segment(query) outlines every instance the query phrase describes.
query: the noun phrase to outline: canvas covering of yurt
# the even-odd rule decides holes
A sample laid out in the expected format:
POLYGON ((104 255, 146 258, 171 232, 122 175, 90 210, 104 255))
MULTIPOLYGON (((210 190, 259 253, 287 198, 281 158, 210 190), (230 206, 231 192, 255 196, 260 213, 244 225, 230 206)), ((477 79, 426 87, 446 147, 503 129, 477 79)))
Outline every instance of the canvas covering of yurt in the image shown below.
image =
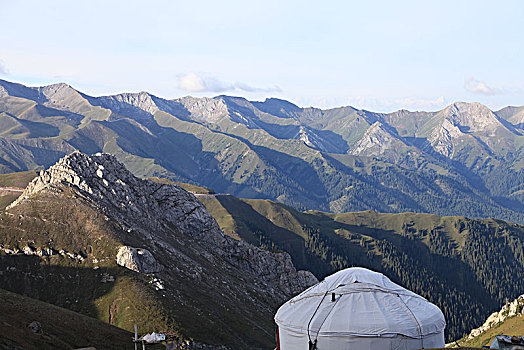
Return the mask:
POLYGON ((444 331, 446 324, 443 314, 439 308, 422 297, 394 283, 382 274, 363 268, 347 268, 327 277, 322 281, 306 290, 281 306, 274 317, 278 327, 277 336, 278 348, 282 350, 303 350, 307 349, 330 350, 401 350, 444 347, 444 331))

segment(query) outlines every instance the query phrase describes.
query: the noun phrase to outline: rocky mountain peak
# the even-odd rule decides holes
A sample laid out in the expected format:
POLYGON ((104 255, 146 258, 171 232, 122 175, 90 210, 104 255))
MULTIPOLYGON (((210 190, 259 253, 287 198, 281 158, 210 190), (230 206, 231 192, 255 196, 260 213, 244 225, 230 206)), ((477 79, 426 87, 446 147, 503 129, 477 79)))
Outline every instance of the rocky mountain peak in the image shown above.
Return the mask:
POLYGON ((460 102, 456 102, 444 109, 442 112, 445 116, 445 120, 454 126, 460 127, 465 132, 474 132, 483 130, 492 126, 500 124, 496 115, 487 107, 477 102, 472 103, 460 102))
POLYGON ((57 163, 46 170, 41 172, 28 186, 20 197, 11 205, 13 206, 43 189, 55 183, 66 183, 92 195, 97 191, 99 179, 106 188, 110 184, 103 178, 104 170, 107 172, 106 166, 110 170, 112 178, 117 173, 117 177, 127 179, 134 177, 114 156, 100 153, 90 156, 78 151, 76 151, 60 159, 57 163))
POLYGON ((485 106, 479 103, 456 102, 450 105, 436 115, 441 118, 440 127, 434 129, 428 139, 435 151, 447 157, 452 158, 455 153, 455 145, 454 141, 469 134, 476 133, 484 134, 488 132, 491 134, 499 128, 507 128, 507 126, 500 120, 498 116, 485 106))
MULTIPOLYGON (((133 226, 140 227, 147 226, 151 228, 158 229, 159 222, 164 221, 177 227, 181 230, 191 232, 196 234, 202 231, 213 232, 218 235, 222 235, 215 221, 200 203, 191 195, 176 185, 160 184, 142 180, 136 177, 130 172, 113 155, 100 153, 89 156, 81 152, 77 151, 62 158, 54 165, 39 174, 28 186, 23 193, 10 207, 15 206, 45 188, 60 184, 64 184, 75 188, 105 210, 118 218, 124 228, 131 230, 133 226)), ((143 234, 150 236, 146 229, 143 234)))
POLYGON ((350 152, 351 154, 358 155, 373 155, 373 156, 381 154, 392 148, 394 145, 398 145, 401 141, 391 134, 384 125, 379 121, 374 121, 365 132, 361 138, 350 152))
POLYGON ((80 95, 77 91, 69 85, 65 83, 58 83, 49 85, 46 86, 38 87, 37 90, 40 96, 44 97, 50 101, 61 101, 73 95, 80 95))

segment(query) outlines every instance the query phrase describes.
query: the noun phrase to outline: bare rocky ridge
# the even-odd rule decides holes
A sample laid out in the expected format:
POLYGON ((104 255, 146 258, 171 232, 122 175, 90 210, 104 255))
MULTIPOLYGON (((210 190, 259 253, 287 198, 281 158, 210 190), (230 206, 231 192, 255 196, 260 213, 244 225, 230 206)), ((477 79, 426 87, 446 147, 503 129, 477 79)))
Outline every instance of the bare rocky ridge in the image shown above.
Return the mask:
MULTIPOLYGON (((115 220, 129 233, 145 237, 155 245, 151 258, 155 255, 155 250, 164 249, 176 252, 162 237, 174 229, 204 243, 222 258, 226 259, 243 270, 248 271, 275 289, 277 298, 284 299, 300 292, 318 281, 309 271, 296 271, 287 253, 272 253, 252 246, 242 241, 238 241, 223 235, 216 221, 194 195, 175 185, 169 184, 160 184, 137 178, 126 169, 114 156, 99 153, 90 157, 80 152, 74 152, 64 158, 34 179, 19 198, 8 207, 12 208, 42 190, 60 184, 65 184, 77 189, 103 210, 111 218, 115 220)), ((161 268, 147 267, 144 272, 152 272, 161 268)), ((210 254, 210 259, 217 259, 210 254)), ((167 264, 160 260, 159 264, 167 264)), ((144 250, 149 257, 149 251, 144 250)))

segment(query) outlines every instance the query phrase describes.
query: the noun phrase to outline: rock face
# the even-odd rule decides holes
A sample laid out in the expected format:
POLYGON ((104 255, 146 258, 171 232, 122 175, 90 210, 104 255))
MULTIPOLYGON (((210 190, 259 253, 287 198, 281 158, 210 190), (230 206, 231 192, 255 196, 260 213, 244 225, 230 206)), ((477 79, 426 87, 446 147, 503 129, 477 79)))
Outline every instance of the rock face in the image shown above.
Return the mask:
POLYGON ((505 127, 500 119, 490 110, 486 107, 478 103, 465 103, 459 102, 451 105, 446 108, 438 114, 444 116, 439 128, 434 129, 428 139, 435 151, 449 158, 453 158, 454 154, 454 148, 457 140, 463 137, 471 137, 471 134, 476 133, 489 135, 498 127, 505 127))
POLYGON ((60 191, 59 186, 64 185, 74 188, 94 206, 103 211, 110 219, 115 220, 128 236, 139 237, 146 242, 147 247, 143 246, 138 249, 127 246, 121 247, 116 257, 118 264, 134 271, 145 273, 159 272, 163 265, 167 267, 171 263, 163 260, 162 255, 168 252, 171 257, 185 261, 198 273, 198 264, 192 265, 189 257, 173 246, 171 240, 175 239, 174 232, 195 240, 209 250, 199 253, 215 264, 231 264, 266 284, 273 297, 281 301, 300 292, 318 281, 309 271, 296 271, 287 252, 273 253, 233 239, 224 235, 215 220, 195 197, 176 185, 155 183, 135 177, 112 155, 98 153, 90 157, 80 152, 74 152, 60 160, 33 180, 19 198, 11 204, 10 209, 36 195, 44 189, 60 191))
POLYGON ((381 154, 394 147, 403 143, 393 136, 381 122, 375 121, 356 144, 350 153, 354 155, 369 155, 375 156, 381 154))
POLYGON ((210 98, 201 98, 186 97, 176 100, 181 103, 190 113, 194 115, 197 120, 208 122, 215 123, 224 118, 228 116, 228 110, 223 100, 220 99, 218 100, 210 98))
POLYGON ((14 207, 19 203, 45 188, 51 188, 57 184, 65 184, 77 188, 82 193, 107 212, 128 230, 147 228, 141 233, 152 239, 151 231, 158 229, 165 224, 171 225, 188 234, 197 236, 205 232, 209 233, 209 238, 214 235, 223 236, 216 222, 195 197, 177 186, 165 184, 158 184, 148 181, 144 181, 131 174, 114 156, 99 153, 90 157, 80 152, 75 152, 61 159, 54 165, 34 179, 18 199, 8 207, 14 207))

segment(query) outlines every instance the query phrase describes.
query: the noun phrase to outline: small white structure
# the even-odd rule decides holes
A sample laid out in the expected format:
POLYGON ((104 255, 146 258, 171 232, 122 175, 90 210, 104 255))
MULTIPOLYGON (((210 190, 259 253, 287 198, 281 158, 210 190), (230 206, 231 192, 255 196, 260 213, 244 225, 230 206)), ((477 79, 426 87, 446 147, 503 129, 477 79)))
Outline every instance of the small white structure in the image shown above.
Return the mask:
POLYGON ((327 277, 322 281, 293 298, 280 307, 275 316, 275 321, 278 326, 277 340, 278 344, 277 349, 286 350, 306 350, 311 349, 328 350, 401 350, 445 347, 444 332, 446 324, 443 314, 439 308, 422 297, 394 283, 382 274, 363 268, 347 268, 327 277))

